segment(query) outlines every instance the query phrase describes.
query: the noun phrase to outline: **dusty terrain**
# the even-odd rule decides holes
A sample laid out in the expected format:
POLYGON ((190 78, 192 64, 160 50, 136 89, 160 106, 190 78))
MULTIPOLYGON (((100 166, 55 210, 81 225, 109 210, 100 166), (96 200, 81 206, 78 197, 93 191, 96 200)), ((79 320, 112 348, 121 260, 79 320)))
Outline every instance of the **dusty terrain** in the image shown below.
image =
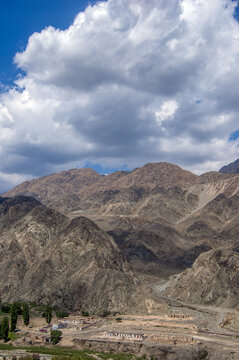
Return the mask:
MULTIPOLYGON (((86 318, 76 314, 62 320, 53 319, 52 323, 56 324, 68 321, 68 327, 61 330, 63 335, 59 346, 71 346, 80 349, 89 347, 96 350, 101 351, 131 352, 138 356, 155 356, 159 359, 178 359, 191 360, 194 355, 197 360, 198 353, 203 350, 208 352, 209 356, 208 359, 239 359, 239 345, 238 341, 239 331, 231 328, 226 328, 222 325, 231 314, 228 309, 215 307, 192 306, 186 303, 169 299, 165 299, 168 303, 169 315, 119 315, 103 318, 95 316, 86 318)), ((15 341, 15 345, 27 345, 31 344, 36 345, 46 344, 46 339, 50 333, 50 327, 46 326, 44 319, 37 318, 33 318, 28 327, 24 327, 20 321, 18 324, 22 334, 21 338, 15 341), (47 333, 42 333, 39 329, 46 329, 47 333)))

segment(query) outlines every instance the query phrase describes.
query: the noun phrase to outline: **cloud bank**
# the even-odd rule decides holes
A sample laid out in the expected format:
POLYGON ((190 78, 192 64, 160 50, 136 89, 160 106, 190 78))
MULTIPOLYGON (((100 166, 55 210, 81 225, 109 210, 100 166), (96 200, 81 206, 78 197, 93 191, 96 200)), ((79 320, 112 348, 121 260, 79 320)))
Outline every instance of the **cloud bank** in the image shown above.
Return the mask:
POLYGON ((64 31, 50 27, 31 35, 25 50, 15 55, 15 63, 23 73, 16 81, 16 86, 0 94, 0 185, 4 191, 21 180, 72 167, 81 167, 87 162, 98 163, 106 167, 119 168, 123 166, 130 168, 152 161, 169 161, 198 173, 215 169, 239 157, 238 147, 239 139, 231 136, 239 129, 239 69, 238 65, 239 51, 239 24, 233 16, 236 3, 229 0, 109 0, 89 7, 77 15, 72 25, 64 31))

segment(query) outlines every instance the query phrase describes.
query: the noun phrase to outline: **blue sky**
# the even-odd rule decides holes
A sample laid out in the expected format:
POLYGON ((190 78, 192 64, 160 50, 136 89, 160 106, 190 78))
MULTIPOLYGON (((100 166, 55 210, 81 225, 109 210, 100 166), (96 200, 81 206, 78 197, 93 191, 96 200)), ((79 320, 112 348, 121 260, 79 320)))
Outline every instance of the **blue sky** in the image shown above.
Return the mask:
MULTIPOLYGON (((0 60, 0 81, 5 85, 10 84, 14 81, 19 71, 13 61, 14 56, 17 52, 22 50, 26 47, 29 36, 35 32, 39 32, 44 28, 50 25, 57 28, 66 29, 72 22, 77 13, 84 10, 89 4, 93 5, 98 1, 94 0, 67 0, 67 7, 66 4, 66 0, 0 0, 0 36, 1 40, 0 45, 0 51, 1 55, 0 60)), ((239 4, 238 0, 231 0, 238 3, 238 4, 235 10, 235 18, 239 20, 239 4)))
POLYGON ((237 0, 232 0, 237 3, 237 5, 235 9, 234 15, 237 21, 239 21, 239 1, 237 0))
POLYGON ((103 173, 119 169, 131 169, 149 162, 168 161, 199 174, 211 170, 216 170, 239 157, 239 103, 238 99, 239 89, 239 8, 238 1, 226 0, 169 0, 110 0, 102 2, 79 0, 0 0, 0 193, 24 180, 71 168, 90 166, 103 173))
POLYGON ((0 0, 0 54, 0 81, 5 84, 10 84, 14 81, 18 71, 16 67, 13 63, 13 59, 16 53, 25 49, 28 39, 32 33, 39 32, 50 25, 57 28, 66 29, 73 21, 78 12, 83 11, 87 5, 96 3, 92 0, 10 0, 0 0))

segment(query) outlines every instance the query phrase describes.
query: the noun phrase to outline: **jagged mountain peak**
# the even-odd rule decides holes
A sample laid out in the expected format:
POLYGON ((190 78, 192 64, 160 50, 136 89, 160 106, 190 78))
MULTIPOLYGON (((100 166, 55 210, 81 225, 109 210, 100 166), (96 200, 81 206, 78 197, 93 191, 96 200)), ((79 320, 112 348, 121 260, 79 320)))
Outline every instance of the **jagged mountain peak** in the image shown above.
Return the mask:
POLYGON ((220 173, 231 174, 239 174, 239 159, 238 159, 233 162, 229 164, 222 167, 219 171, 220 173))

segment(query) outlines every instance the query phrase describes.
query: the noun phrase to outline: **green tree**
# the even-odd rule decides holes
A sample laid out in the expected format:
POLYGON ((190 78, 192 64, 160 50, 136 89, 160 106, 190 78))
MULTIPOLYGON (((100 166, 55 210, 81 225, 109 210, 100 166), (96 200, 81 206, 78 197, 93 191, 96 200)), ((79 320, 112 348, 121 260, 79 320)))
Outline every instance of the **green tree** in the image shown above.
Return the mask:
POLYGON ((1 304, 1 311, 4 313, 9 313, 10 311, 10 306, 6 304, 1 304))
POLYGON ((51 333, 51 341, 53 344, 57 344, 60 340, 62 333, 60 330, 52 330, 51 333))
POLYGON ((29 307, 28 303, 24 303, 23 306, 23 320, 25 325, 27 326, 29 324, 30 316, 29 311, 29 307))
POLYGON ((82 310, 82 316, 87 317, 89 317, 89 312, 84 310, 82 310))
POLYGON ((11 319, 11 327, 10 331, 12 332, 16 329, 17 323, 18 313, 18 309, 16 303, 14 302, 11 307, 10 315, 11 319))
POLYGON ((111 312, 107 310, 103 310, 103 312, 99 315, 102 317, 107 317, 112 314, 111 313, 111 312))
POLYGON ((1 335, 5 342, 8 341, 9 325, 9 319, 6 317, 5 316, 2 320, 1 325, 1 335))
POLYGON ((52 315, 52 309, 50 305, 49 304, 46 306, 45 313, 46 322, 49 324, 51 323, 52 315))
POLYGON ((18 315, 22 315, 23 311, 22 310, 22 302, 15 302, 16 307, 17 309, 17 313, 18 315))
POLYGON ((69 313, 63 310, 58 310, 57 312, 56 310, 56 315, 58 318, 62 318, 70 316, 69 315, 69 313))

